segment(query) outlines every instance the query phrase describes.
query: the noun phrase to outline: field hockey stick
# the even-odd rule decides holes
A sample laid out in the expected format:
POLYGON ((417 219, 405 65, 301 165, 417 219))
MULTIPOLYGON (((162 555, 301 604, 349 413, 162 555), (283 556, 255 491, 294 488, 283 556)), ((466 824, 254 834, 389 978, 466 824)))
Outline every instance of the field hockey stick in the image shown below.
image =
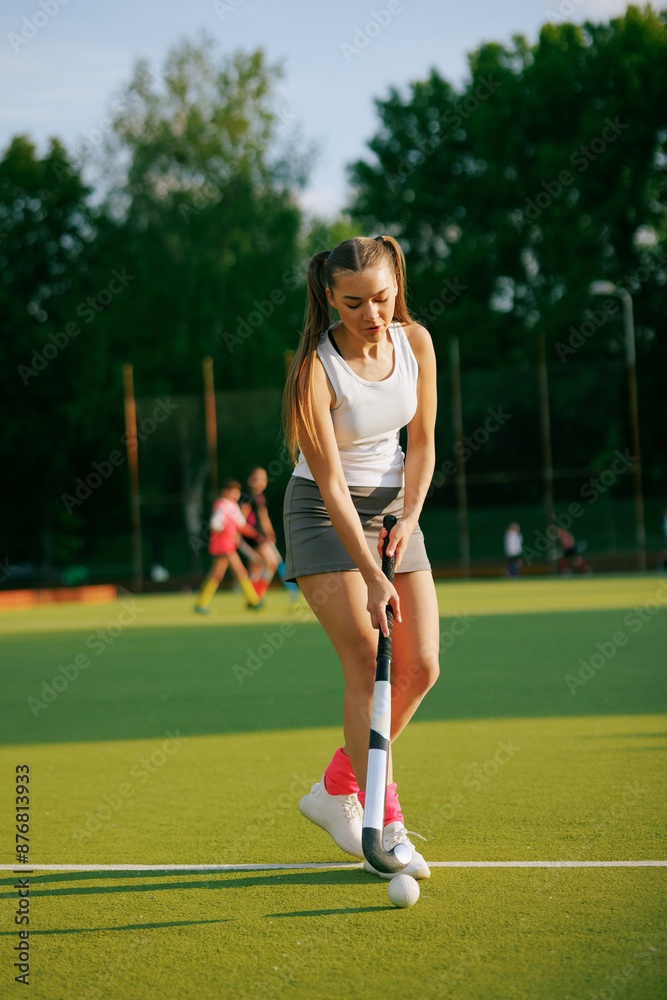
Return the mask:
MULTIPOLYGON (((404 844, 399 844, 389 852, 384 849, 383 836, 387 779, 390 744, 391 714, 391 675, 393 612, 391 606, 387 604, 386 611, 389 636, 379 635, 371 721, 366 789, 362 834, 362 846, 364 857, 378 871, 385 873, 397 873, 406 867, 411 857, 410 848, 404 844)), ((395 556, 388 557, 387 552, 390 531, 398 521, 393 515, 385 515, 382 526, 388 531, 383 544, 382 571, 393 585, 395 556)))

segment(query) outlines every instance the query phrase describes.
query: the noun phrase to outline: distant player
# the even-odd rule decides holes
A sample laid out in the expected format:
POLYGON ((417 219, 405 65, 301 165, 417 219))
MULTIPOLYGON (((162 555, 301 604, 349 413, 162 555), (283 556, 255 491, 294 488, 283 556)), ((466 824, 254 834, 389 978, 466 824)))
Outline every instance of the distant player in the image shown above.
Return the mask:
POLYGON ((520 526, 516 521, 509 524, 504 536, 504 547, 509 576, 513 578, 518 578, 521 564, 523 539, 520 530, 520 526))
POLYGON ((223 484, 219 498, 214 504, 210 523, 211 533, 208 552, 214 557, 213 565, 201 588, 195 608, 198 613, 207 613, 212 599, 229 565, 235 575, 243 592, 249 607, 257 608, 262 606, 262 602, 251 582, 247 572, 236 550, 238 532, 261 543, 263 535, 247 523, 238 505, 241 494, 241 484, 230 479, 223 484))
POLYGON ((248 477, 248 493, 241 495, 240 508, 248 524, 264 536, 261 541, 249 537, 245 544, 253 552, 248 554, 251 562, 249 569, 250 579, 261 600, 278 568, 279 560, 275 546, 275 533, 268 512, 264 493, 268 480, 266 471, 260 467, 255 467, 248 477))
POLYGON ((295 582, 284 582, 284 563, 275 544, 275 533, 270 519, 264 494, 268 481, 266 470, 258 466, 251 470, 248 480, 248 492, 241 497, 240 504, 241 511, 249 524, 265 536, 263 543, 249 538, 239 546, 250 561, 249 572, 250 578, 260 598, 263 597, 274 575, 278 572, 293 600, 298 596, 299 590, 295 582))
POLYGON ((592 572, 590 565, 583 559, 580 553, 585 549, 585 543, 581 543, 577 544, 572 534, 562 527, 559 530, 559 544, 562 550, 562 555, 558 562, 559 572, 563 575, 570 576, 574 570, 585 575, 590 575, 592 572))

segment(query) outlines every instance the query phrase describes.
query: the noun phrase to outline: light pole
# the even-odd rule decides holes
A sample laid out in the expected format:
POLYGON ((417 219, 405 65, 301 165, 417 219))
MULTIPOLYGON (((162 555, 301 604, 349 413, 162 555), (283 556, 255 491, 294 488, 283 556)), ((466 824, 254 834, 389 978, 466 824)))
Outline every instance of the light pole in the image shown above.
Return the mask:
POLYGON ((639 432, 637 389, 635 337, 632 298, 626 289, 606 280, 598 280, 591 283, 588 290, 590 295, 616 295, 621 299, 623 306, 626 355, 629 395, 629 405, 634 457, 635 509, 635 521, 637 556, 637 568, 641 571, 646 571, 646 549, 643 502, 641 459, 639 432))

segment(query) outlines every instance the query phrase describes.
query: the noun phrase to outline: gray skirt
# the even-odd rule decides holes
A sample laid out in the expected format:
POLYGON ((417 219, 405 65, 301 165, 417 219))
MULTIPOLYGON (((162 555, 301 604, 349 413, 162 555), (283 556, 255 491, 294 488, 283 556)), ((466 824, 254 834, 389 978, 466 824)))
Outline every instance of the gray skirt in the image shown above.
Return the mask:
MULTIPOLYGON (((292 476, 286 490, 283 515, 286 544, 285 579, 292 582, 298 577, 320 573, 357 570, 356 566, 333 526, 318 487, 314 481, 301 477, 292 476)), ((370 550, 380 566, 382 561, 376 549, 384 515, 390 513, 399 518, 403 515, 404 492, 402 487, 350 487, 350 494, 359 515, 370 550)), ((403 573, 432 569, 426 553, 422 531, 418 524, 412 534, 398 571, 403 573)))

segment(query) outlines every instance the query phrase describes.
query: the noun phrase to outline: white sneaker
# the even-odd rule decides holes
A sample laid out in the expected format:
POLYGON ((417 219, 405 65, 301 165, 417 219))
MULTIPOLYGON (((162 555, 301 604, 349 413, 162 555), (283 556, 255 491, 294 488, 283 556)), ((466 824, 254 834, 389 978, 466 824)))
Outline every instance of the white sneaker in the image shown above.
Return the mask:
POLYGON ((306 818, 327 831, 342 850, 358 858, 363 858, 362 837, 363 810, 356 794, 340 795, 331 795, 325 790, 324 775, 320 782, 313 784, 311 791, 298 802, 299 809, 306 818))
POLYGON ((399 872, 393 873, 385 873, 377 871, 366 859, 364 862, 364 868, 367 872, 375 874, 387 880, 391 879, 397 874, 409 875, 418 880, 428 879, 431 873, 422 855, 417 852, 407 835, 412 832, 407 830, 400 821, 393 821, 385 826, 383 836, 383 846, 387 852, 400 843, 406 844, 411 849, 411 859, 407 866, 399 872))

